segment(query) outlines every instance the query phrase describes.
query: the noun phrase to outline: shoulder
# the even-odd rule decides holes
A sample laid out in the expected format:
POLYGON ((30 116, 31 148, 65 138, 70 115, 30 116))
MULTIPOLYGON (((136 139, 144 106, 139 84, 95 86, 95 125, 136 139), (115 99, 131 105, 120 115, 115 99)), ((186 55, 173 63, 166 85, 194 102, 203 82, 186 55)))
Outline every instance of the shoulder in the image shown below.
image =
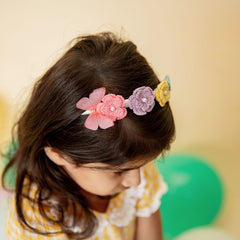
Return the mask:
MULTIPOLYGON (((56 224, 52 224, 52 222, 47 221, 47 219, 42 216, 36 199, 36 194, 38 193, 36 184, 30 184, 27 180, 23 182, 25 186, 23 190, 23 194, 29 193, 26 197, 22 197, 22 200, 20 204, 20 207, 22 211, 22 214, 27 224, 32 228, 36 229, 41 232, 59 232, 60 228, 56 224)), ((6 217, 5 232, 7 239, 17 240, 18 239, 36 239, 40 240, 45 239, 52 239, 49 235, 45 235, 38 234, 33 231, 28 227, 22 224, 17 212, 16 203, 16 196, 10 202, 6 217)), ((54 236, 56 240, 59 239, 66 239, 63 234, 53 234, 52 237, 54 236)))
POLYGON ((21 235, 22 237, 23 229, 19 221, 18 220, 17 213, 15 205, 15 198, 12 198, 12 199, 9 204, 8 210, 6 215, 5 224, 5 232, 7 239, 20 239, 21 235))

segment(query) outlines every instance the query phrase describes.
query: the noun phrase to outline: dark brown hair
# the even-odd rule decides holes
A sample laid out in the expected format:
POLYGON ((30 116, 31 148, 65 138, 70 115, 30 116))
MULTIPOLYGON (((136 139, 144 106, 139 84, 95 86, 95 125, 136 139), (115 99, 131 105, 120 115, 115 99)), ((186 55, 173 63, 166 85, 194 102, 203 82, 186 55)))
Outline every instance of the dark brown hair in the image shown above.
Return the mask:
POLYGON ((29 197, 23 191, 23 182, 26 177, 33 183, 37 183, 38 187, 37 201, 42 216, 51 222, 55 222, 61 227, 62 231, 72 238, 86 238, 92 235, 97 225, 97 220, 88 205, 86 199, 80 194, 79 187, 68 175, 61 166, 55 164, 49 160, 44 151, 44 146, 50 146, 60 153, 70 158, 73 164, 80 165, 85 163, 100 162, 106 163, 112 166, 117 166, 142 156, 155 155, 169 149, 175 134, 175 127, 172 113, 168 102, 163 108, 157 102, 151 112, 143 116, 138 116, 128 109, 128 115, 123 119, 115 122, 114 126, 104 130, 91 131, 83 126, 87 116, 80 115, 83 111, 76 108, 77 101, 83 97, 88 97, 93 90, 105 86, 107 93, 120 94, 126 99, 131 95, 134 89, 143 86, 148 86, 155 90, 159 80, 146 60, 138 51, 134 43, 122 40, 111 33, 102 33, 94 35, 82 36, 73 40, 74 45, 36 82, 29 102, 16 125, 18 146, 15 154, 10 160, 3 173, 3 179, 9 169, 14 166, 17 170, 16 189, 16 204, 18 216, 21 223, 36 232, 43 234, 48 234, 36 229, 28 223, 22 208, 22 201, 24 197, 29 197), (74 233, 65 223, 66 217, 63 210, 70 205, 74 212, 72 226, 81 225, 82 233, 74 233), (44 206, 44 202, 52 197, 54 195, 55 203, 54 209, 58 211, 59 215, 58 219, 51 219, 48 215, 44 206))

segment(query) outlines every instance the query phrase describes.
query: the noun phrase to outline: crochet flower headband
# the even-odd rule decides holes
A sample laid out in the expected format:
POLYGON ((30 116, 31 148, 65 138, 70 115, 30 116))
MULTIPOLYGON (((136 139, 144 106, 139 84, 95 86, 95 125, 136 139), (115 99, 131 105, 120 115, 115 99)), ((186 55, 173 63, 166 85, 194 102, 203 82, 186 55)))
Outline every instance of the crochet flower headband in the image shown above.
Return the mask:
POLYGON ((109 94, 105 95, 106 90, 104 87, 96 89, 89 95, 89 98, 85 97, 81 98, 76 104, 77 109, 85 110, 81 115, 89 115, 84 124, 86 128, 97 131, 98 127, 105 129, 114 126, 114 121, 122 119, 128 114, 126 108, 129 108, 133 110, 134 114, 141 116, 151 112, 155 104, 155 99, 157 100, 161 107, 165 107, 166 102, 168 102, 170 97, 170 90, 171 90, 169 77, 167 75, 162 82, 158 84, 157 88, 153 91, 150 87, 144 86, 140 87, 134 90, 132 95, 128 99, 124 99, 121 95, 109 94))

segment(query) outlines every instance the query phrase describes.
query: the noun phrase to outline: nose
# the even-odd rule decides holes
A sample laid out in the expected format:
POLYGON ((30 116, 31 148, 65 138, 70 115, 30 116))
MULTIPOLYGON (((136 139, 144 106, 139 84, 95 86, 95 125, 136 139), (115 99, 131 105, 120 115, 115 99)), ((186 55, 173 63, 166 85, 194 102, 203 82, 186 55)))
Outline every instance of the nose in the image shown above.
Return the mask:
POLYGON ((127 188, 131 187, 135 187, 139 185, 141 181, 140 170, 141 169, 132 169, 134 170, 130 170, 126 172, 122 182, 122 185, 127 188))

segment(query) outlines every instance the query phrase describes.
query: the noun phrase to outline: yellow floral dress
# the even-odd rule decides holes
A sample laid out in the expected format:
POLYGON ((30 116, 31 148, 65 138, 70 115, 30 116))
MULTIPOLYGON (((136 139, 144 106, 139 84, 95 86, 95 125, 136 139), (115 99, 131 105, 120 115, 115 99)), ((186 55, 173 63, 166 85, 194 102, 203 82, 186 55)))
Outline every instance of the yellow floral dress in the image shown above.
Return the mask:
MULTIPOLYGON (((130 240, 134 239, 135 227, 137 217, 148 217, 159 209, 161 196, 167 192, 167 186, 158 172, 153 162, 141 168, 141 182, 137 187, 133 187, 121 193, 115 198, 111 199, 107 211, 104 213, 94 211, 94 213, 97 218, 99 223, 98 228, 93 236, 87 239, 92 240, 102 240, 100 239, 109 240, 130 240)), ((10 240, 67 240, 68 239, 67 235, 63 234, 40 235, 32 232, 22 227, 18 220, 15 205, 15 199, 13 199, 10 204, 6 219, 5 230, 6 228, 6 239, 10 240)), ((60 226, 49 224, 40 214, 37 205, 24 198, 23 205, 23 210, 28 222, 33 226, 39 229, 51 232, 55 232, 60 230, 60 226)), ((34 195, 37 189, 37 185, 33 184, 31 187, 30 197, 34 195)))

